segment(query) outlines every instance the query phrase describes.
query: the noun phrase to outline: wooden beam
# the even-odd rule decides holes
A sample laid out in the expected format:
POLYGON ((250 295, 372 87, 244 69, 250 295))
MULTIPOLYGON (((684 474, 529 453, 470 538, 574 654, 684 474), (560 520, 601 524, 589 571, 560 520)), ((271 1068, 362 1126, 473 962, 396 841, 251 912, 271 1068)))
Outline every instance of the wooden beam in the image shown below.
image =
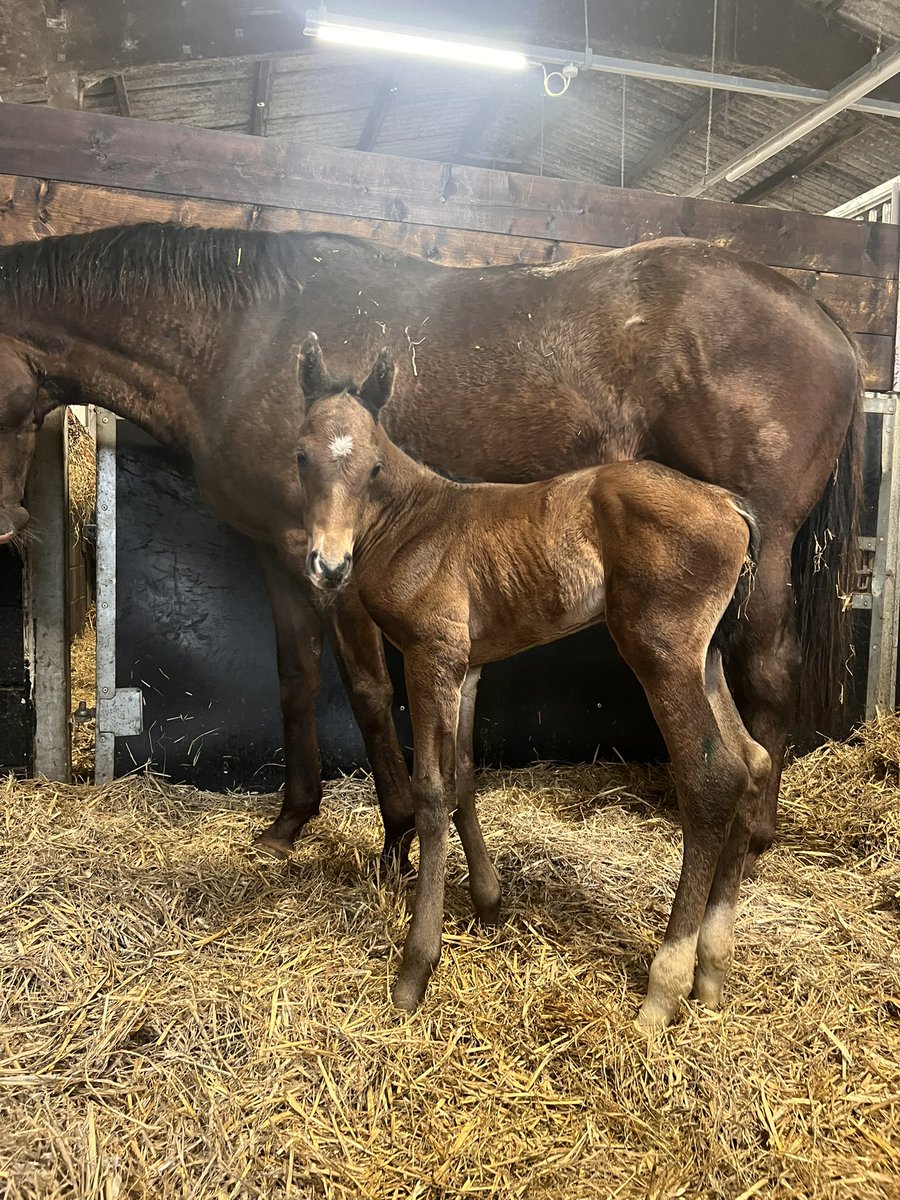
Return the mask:
POLYGON ((4 104, 0 106, 0 160, 8 173, 175 195, 373 219, 606 246, 622 246, 656 236, 690 236, 709 239, 771 265, 894 279, 899 268, 898 226, 844 221, 808 214, 629 191, 585 182, 552 179, 323 147, 280 138, 264 138, 83 112, 4 104))
POLYGON ((256 136, 265 136, 271 93, 273 66, 273 60, 266 58, 257 62, 255 68, 250 123, 250 134, 256 136))
POLYGON ((368 112, 365 123, 356 148, 361 151, 373 151, 389 111, 393 103, 399 87, 400 71, 395 71, 385 77, 378 89, 368 112))
POLYGON ((124 117, 131 117, 131 109, 130 102, 123 73, 119 73, 113 76, 113 81, 120 115, 124 117))
POLYGON ((826 139, 817 146, 798 156, 781 168, 734 198, 732 202, 742 204, 754 204, 777 189, 783 184, 801 175, 831 158, 837 151, 857 139, 871 128, 871 124, 865 117, 861 117, 850 124, 843 130, 826 139))

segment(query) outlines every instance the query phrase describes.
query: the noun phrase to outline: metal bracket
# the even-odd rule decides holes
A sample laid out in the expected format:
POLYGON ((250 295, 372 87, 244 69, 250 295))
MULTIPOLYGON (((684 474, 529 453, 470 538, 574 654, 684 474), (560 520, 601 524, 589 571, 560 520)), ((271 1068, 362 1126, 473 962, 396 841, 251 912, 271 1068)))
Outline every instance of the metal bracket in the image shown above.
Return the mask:
POLYGON ((866 392, 863 398, 863 411, 867 414, 893 415, 896 411, 898 394, 894 392, 880 393, 866 392))
POLYGON ((117 689, 110 697, 98 699, 97 710, 98 733, 116 736, 130 736, 143 732, 143 698, 141 690, 136 688, 117 689))

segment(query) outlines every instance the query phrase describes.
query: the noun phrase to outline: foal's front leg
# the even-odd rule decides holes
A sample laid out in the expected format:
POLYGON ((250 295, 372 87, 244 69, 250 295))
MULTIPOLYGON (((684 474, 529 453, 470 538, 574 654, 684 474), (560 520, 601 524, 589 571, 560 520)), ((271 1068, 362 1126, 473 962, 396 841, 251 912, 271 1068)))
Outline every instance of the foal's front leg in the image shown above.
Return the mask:
POLYGON ((326 613, 333 638, 338 665, 356 719, 365 742, 385 831, 383 862, 402 871, 409 870, 408 850, 415 830, 413 798, 409 775, 399 743, 392 715, 393 691, 385 660, 382 635, 365 610, 355 588, 344 590, 326 613))
POLYGON ((414 912, 404 947, 401 966, 392 991, 394 1005, 411 1013, 421 1001, 429 979, 439 961, 441 949, 449 813, 456 807, 456 738, 459 721, 460 693, 466 674, 466 663, 433 648, 408 650, 405 655, 405 671, 414 735, 413 793, 416 829, 419 837, 419 867, 414 912))
POLYGON ((469 876, 469 889, 477 916, 485 924, 495 924, 499 918, 501 891, 499 878, 487 851, 477 814, 473 746, 474 717, 477 691, 481 668, 469 670, 462 687, 457 738, 456 779, 457 804, 454 819, 466 857, 469 876))

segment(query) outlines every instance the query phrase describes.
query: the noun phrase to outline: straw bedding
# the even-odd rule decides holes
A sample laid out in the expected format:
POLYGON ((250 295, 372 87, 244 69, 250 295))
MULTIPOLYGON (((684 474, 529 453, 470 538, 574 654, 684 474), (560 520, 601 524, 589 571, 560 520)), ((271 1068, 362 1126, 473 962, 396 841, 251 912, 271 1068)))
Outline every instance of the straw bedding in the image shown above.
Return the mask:
POLYGON ((275 797, 213 796, 141 775, 101 789, 9 780, 4 786, 0 886, 0 1193, 9 1200, 67 1197, 328 1198, 514 1198, 900 1197, 900 803, 900 719, 891 716, 794 764, 787 777, 779 845, 743 889, 735 964, 721 1015, 690 1004, 672 1030, 649 1041, 631 1026, 678 876, 680 841, 666 770, 635 767, 542 768, 485 775, 481 805, 489 843, 505 882, 505 922, 491 933, 469 925, 462 856, 454 847, 448 882, 445 956, 420 1012, 407 1018, 387 1001, 413 885, 372 877, 377 828, 369 779, 345 779, 330 785, 322 814, 284 865, 255 857, 249 839, 274 810, 275 797))

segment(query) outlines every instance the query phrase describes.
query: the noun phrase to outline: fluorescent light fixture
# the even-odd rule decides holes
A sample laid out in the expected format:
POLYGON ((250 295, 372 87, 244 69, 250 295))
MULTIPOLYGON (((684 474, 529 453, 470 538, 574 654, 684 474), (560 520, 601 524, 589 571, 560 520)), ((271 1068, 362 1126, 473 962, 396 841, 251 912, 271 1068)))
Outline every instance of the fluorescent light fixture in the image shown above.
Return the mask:
POLYGON ((368 49, 407 54, 504 69, 522 69, 529 65, 526 55, 518 51, 454 35, 448 35, 373 23, 359 19, 327 14, 324 9, 307 11, 304 34, 329 42, 368 49))

